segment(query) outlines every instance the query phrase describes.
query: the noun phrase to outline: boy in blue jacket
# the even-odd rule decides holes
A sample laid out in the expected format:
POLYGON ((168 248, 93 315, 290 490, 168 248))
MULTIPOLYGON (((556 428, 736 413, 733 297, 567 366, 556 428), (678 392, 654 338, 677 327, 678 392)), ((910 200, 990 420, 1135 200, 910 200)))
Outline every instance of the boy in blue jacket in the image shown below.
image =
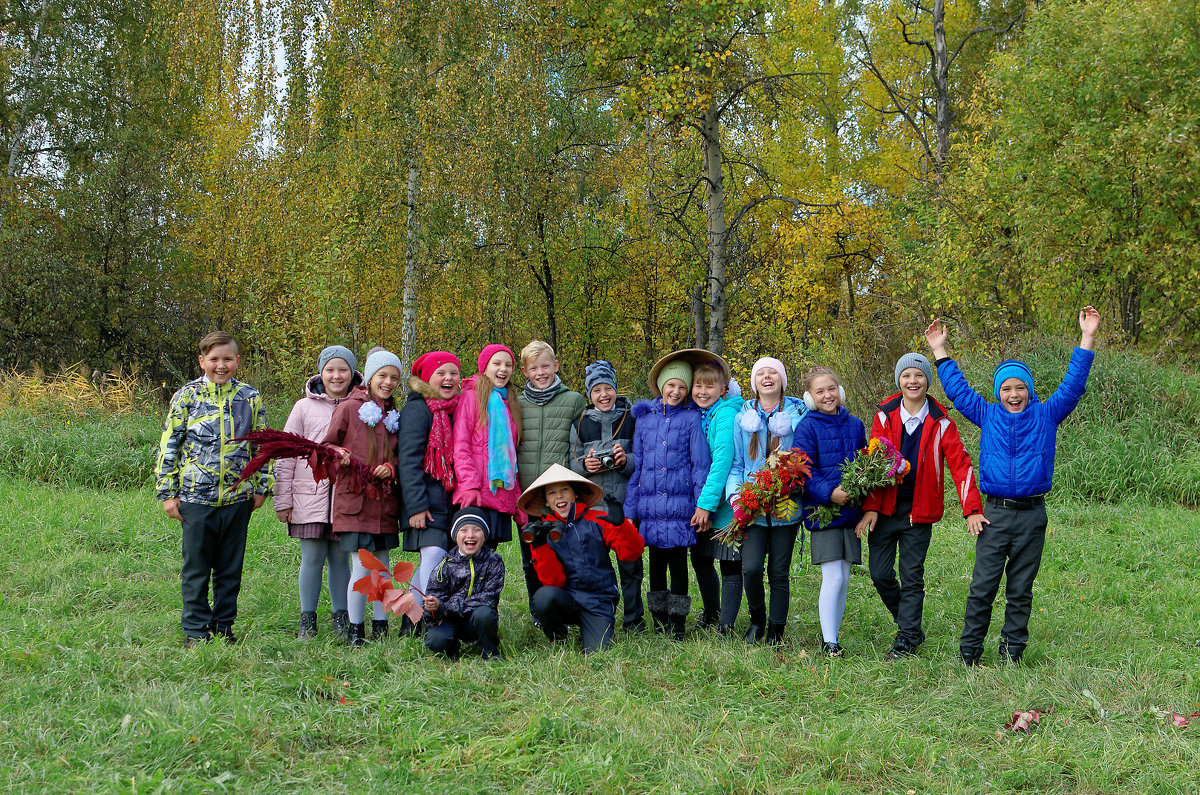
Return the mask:
POLYGON ((982 529, 978 532, 975 563, 960 644, 960 655, 967 666, 979 665, 1001 576, 1007 574, 1005 619, 999 645, 1001 661, 1019 663, 1027 645, 1033 583, 1040 566, 1047 523, 1044 496, 1051 488, 1058 426, 1069 416, 1086 392, 1086 380, 1094 357, 1093 348, 1101 317, 1091 305, 1079 312, 1080 344, 1073 352, 1063 383, 1044 403, 1037 398, 1030 369, 1020 361, 1006 360, 996 368, 992 388, 998 403, 990 404, 972 390, 955 362, 946 353, 947 328, 937 319, 924 332, 936 360, 937 371, 947 397, 966 418, 981 428, 980 489, 987 495, 982 529))

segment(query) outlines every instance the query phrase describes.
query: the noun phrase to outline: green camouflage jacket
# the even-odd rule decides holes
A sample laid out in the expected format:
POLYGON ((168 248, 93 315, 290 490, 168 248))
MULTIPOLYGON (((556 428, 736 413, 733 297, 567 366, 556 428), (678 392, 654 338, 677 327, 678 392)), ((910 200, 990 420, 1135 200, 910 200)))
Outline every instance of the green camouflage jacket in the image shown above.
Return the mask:
POLYGON ((232 441, 250 432, 267 428, 268 424, 261 396, 256 389, 235 379, 221 386, 200 378, 186 384, 172 397, 161 439, 155 468, 157 496, 160 500, 178 498, 187 503, 210 505, 227 505, 251 499, 254 494, 269 495, 274 480, 266 466, 234 490, 229 491, 251 457, 248 443, 232 441))

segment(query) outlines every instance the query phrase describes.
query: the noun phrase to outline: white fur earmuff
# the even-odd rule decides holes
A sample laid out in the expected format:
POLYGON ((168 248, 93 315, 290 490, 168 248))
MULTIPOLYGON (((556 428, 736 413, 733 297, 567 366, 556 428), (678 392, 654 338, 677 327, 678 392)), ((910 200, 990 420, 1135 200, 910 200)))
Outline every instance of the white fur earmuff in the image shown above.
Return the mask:
MULTIPOLYGON (((810 392, 805 391, 803 395, 803 401, 806 407, 811 411, 818 410, 810 392)), ((844 388, 839 384, 838 388, 840 405, 845 406, 846 404, 846 394, 844 388)))

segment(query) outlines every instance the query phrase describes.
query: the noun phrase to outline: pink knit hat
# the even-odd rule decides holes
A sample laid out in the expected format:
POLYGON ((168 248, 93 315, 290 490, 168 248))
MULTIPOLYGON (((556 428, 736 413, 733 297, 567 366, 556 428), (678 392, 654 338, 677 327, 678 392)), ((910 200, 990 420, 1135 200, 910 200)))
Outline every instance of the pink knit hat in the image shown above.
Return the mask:
POLYGON ((511 349, 503 344, 493 343, 484 347, 479 356, 477 362, 479 373, 483 373, 491 359, 496 354, 502 352, 508 353, 512 360, 515 366, 517 359, 515 355, 511 349))
POLYGON ((775 358, 769 357, 762 357, 753 364, 751 378, 751 383, 752 391, 757 395, 756 377, 758 372, 762 369, 774 369, 780 376, 782 387, 782 391, 786 392, 788 380, 786 370, 782 362, 775 358))
POLYGON ((412 374, 421 380, 427 382, 432 374, 444 364, 452 363, 461 370, 461 364, 459 360, 454 354, 444 351, 432 351, 419 355, 412 364, 412 374))

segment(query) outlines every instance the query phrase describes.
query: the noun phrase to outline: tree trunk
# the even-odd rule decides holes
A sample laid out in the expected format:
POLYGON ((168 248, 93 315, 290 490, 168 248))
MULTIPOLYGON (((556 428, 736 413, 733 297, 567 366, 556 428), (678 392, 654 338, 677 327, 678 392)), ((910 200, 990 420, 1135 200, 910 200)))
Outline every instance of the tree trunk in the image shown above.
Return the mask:
POLYGON ((545 224, 545 216, 540 210, 537 214, 537 229, 539 245, 540 261, 538 266, 534 270, 535 276, 543 292, 547 317, 549 343, 557 353, 558 347, 553 274, 546 251, 545 224))
POLYGON ((402 300, 402 337, 400 359, 407 372, 402 373, 402 384, 411 372, 411 365, 415 357, 416 335, 416 322, 415 287, 418 276, 417 227, 418 219, 416 211, 416 205, 419 186, 419 174, 415 158, 410 162, 407 184, 407 211, 406 254, 402 300))
POLYGON ((39 16, 37 31, 31 44, 29 77, 12 138, 6 172, 6 176, 11 179, 15 176, 19 157, 29 125, 28 116, 35 92, 41 84, 41 41, 44 30, 49 0, 43 0, 39 16))
POLYGON ((709 303, 709 328, 707 349, 723 355, 726 314, 725 294, 726 280, 726 256, 727 234, 720 134, 720 119, 715 104, 706 112, 702 125, 706 181, 709 263, 708 273, 709 303))
POLYGON ((935 0, 933 7, 934 46, 935 56, 933 79, 935 90, 936 111, 935 122, 936 132, 935 165, 935 179, 940 182, 948 159, 950 144, 950 137, 953 114, 950 101, 949 84, 949 58, 945 30, 945 0, 935 0))
POLYGON ((694 338, 694 348, 706 348, 708 343, 707 324, 704 301, 704 283, 693 286, 691 297, 691 304, 693 320, 694 338))

